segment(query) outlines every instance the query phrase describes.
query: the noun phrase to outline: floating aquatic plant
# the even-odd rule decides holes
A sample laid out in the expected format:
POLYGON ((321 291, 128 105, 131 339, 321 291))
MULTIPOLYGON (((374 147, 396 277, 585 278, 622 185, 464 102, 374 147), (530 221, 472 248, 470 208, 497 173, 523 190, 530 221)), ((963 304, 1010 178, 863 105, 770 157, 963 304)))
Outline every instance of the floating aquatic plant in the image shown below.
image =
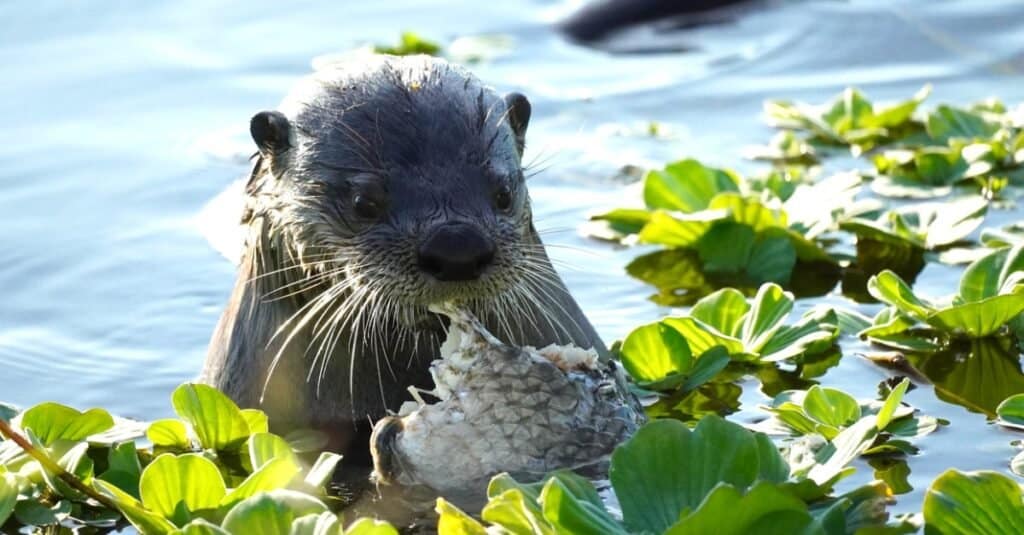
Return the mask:
MULTIPOLYGON (((707 167, 693 159, 670 163, 660 170, 652 170, 645 174, 643 196, 646 209, 619 209, 595 216, 594 220, 606 222, 610 228, 624 235, 635 235, 637 242, 664 246, 668 249, 639 257, 626 268, 634 276, 658 286, 662 291, 660 302, 671 302, 673 294, 681 288, 702 296, 717 287, 728 285, 756 287, 765 282, 788 283, 798 263, 834 265, 835 261, 814 239, 814 230, 820 231, 821 210, 807 211, 814 219, 790 219, 786 205, 766 189, 756 195, 740 175, 730 171, 707 167)), ((843 209, 851 206, 838 203, 844 198, 852 199, 859 181, 851 187, 846 187, 844 197, 829 199, 829 207, 843 209)), ((804 206, 804 196, 794 201, 800 190, 797 185, 788 195, 793 206, 804 206)))
POLYGON ((707 416, 692 430, 679 422, 667 420, 652 421, 614 452, 609 476, 622 513, 621 521, 611 514, 590 482, 562 472, 534 485, 519 484, 506 475, 496 477, 489 488, 489 502, 481 512, 482 524, 442 499, 438 503, 441 534, 484 534, 488 528, 515 533, 575 533, 588 534, 665 533, 680 534, 719 533, 740 535, 746 533, 802 533, 845 534, 861 527, 883 528, 886 522, 884 485, 867 485, 840 496, 829 496, 827 488, 808 479, 795 476, 768 437, 714 416, 707 416))
POLYGON ((1022 490, 1019 484, 1009 477, 992 471, 962 472, 952 468, 939 476, 928 489, 924 501, 924 512, 925 532, 947 535, 998 535, 1024 532, 1024 510, 1022 490))
MULTIPOLYGON (((7 411, 0 432, 7 439, 0 443, 0 526, 12 517, 18 524, 30 526, 66 525, 112 528, 122 514, 142 535, 244 533, 397 534, 393 527, 367 518, 342 529, 340 519, 327 509, 324 490, 341 457, 327 452, 311 459, 299 440, 290 441, 268 432, 266 415, 257 410, 241 410, 222 393, 206 385, 186 384, 174 391, 173 405, 181 420, 159 420, 144 429, 155 448, 140 448, 130 439, 139 436, 142 428, 129 422, 116 422, 105 410, 93 409, 83 412, 55 403, 40 404, 16 416, 7 411)), ((294 435, 308 439, 308 433, 294 435)))
POLYGON ((858 240, 868 240, 927 251, 937 250, 963 240, 983 223, 988 207, 988 202, 981 197, 972 196, 950 201, 913 204, 885 212, 878 219, 852 218, 840 223, 840 228, 856 235, 858 240))
POLYGON ((373 46, 374 53, 396 55, 401 56, 422 54, 436 56, 440 54, 442 50, 441 45, 436 42, 427 39, 415 32, 409 31, 403 31, 400 36, 399 42, 394 45, 382 45, 378 44, 373 46))
POLYGON ((859 455, 890 455, 914 454, 918 449, 906 439, 923 436, 937 430, 940 420, 927 416, 915 416, 912 408, 901 403, 910 383, 908 379, 904 379, 889 391, 884 400, 862 403, 841 390, 816 385, 805 391, 785 391, 776 396, 771 405, 761 407, 772 414, 772 418, 759 423, 757 428, 773 434, 786 434, 802 438, 788 447, 793 466, 803 466, 809 476, 818 480, 835 476, 835 470, 859 455), (846 460, 832 460, 837 455, 846 460))
POLYGON ((813 105, 788 101, 772 100, 765 103, 764 110, 769 123, 778 128, 806 133, 809 142, 821 146, 850 146, 857 154, 880 145, 893 143, 923 132, 925 125, 914 118, 914 113, 931 92, 930 86, 925 86, 910 99, 887 106, 877 106, 857 89, 848 88, 829 103, 822 105, 813 105))
POLYGON ((987 337, 1007 328, 1020 332, 1019 317, 1024 308, 1024 245, 995 250, 968 266, 961 278, 957 294, 942 302, 936 302, 917 295, 903 279, 891 271, 884 271, 871 279, 868 284, 870 294, 890 306, 879 313, 874 319, 872 325, 859 334, 880 344, 909 349, 928 349, 921 343, 925 337, 912 333, 912 329, 923 325, 943 336, 977 338, 987 337))
POLYGON ((706 355, 716 348, 722 348, 712 355, 726 355, 735 361, 776 362, 823 351, 831 346, 839 332, 835 313, 827 309, 811 310, 794 323, 787 323, 795 298, 776 284, 764 284, 750 303, 738 289, 723 289, 697 301, 688 315, 667 317, 658 322, 641 327, 628 335, 621 349, 623 363, 632 376, 643 384, 652 382, 663 383, 677 375, 685 376, 695 365, 687 364, 688 355, 706 355))

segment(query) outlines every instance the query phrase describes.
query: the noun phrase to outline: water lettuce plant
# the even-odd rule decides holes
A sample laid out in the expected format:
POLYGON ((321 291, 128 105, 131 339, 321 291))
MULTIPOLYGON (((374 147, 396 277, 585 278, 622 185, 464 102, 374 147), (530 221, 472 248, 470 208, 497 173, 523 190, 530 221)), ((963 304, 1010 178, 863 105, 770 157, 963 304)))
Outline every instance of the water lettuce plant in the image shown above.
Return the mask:
POLYGON ((840 228, 856 235, 858 241, 869 240, 926 251, 937 250, 963 240, 982 224, 988 209, 988 201, 978 196, 970 196, 958 199, 931 203, 918 203, 887 211, 874 220, 861 217, 851 218, 840 223, 840 228))
POLYGON ((821 352, 830 347, 839 334, 837 315, 829 309, 816 309, 808 312, 794 323, 786 323, 795 302, 793 295, 774 283, 761 286, 754 298, 749 303, 742 293, 734 289, 720 290, 698 301, 688 315, 667 317, 657 322, 637 328, 627 336, 619 351, 624 367, 641 386, 661 390, 682 387, 689 390, 708 380, 731 360, 770 363, 821 352))
POLYGON ((907 440, 929 434, 938 429, 941 421, 929 416, 914 416, 914 409, 901 402, 910 384, 906 378, 890 389, 882 401, 860 402, 842 390, 816 385, 805 391, 785 391, 776 396, 770 406, 760 407, 772 414, 772 418, 759 422, 756 428, 771 434, 779 434, 800 437, 798 441, 790 445, 788 450, 794 466, 804 466, 812 477, 833 476, 824 466, 840 467, 848 461, 829 462, 834 455, 841 455, 842 460, 862 455, 891 455, 914 454, 918 449, 907 440))
MULTIPOLYGON (((741 176, 731 171, 708 167, 695 160, 689 159, 670 163, 662 169, 649 171, 644 177, 643 194, 646 209, 619 209, 595 216, 591 219, 606 222, 613 230, 626 235, 635 234, 638 242, 680 249, 694 261, 697 275, 710 274, 742 286, 757 286, 765 282, 788 283, 798 261, 834 264, 833 259, 799 227, 792 224, 780 200, 752 194, 741 176)), ((658 253, 638 258, 627 270, 632 274, 662 287, 677 285, 671 278, 645 278, 644 273, 660 275, 659 270, 650 268, 662 263, 658 253)))
POLYGON ((768 148, 760 150, 754 155, 780 163, 810 163, 828 147, 849 147, 855 157, 870 151, 873 169, 864 175, 872 179, 872 189, 881 196, 913 198, 941 197, 964 185, 972 185, 988 198, 997 197, 1010 184, 1019 184, 1024 177, 1024 134, 1018 121, 1001 102, 991 100, 964 107, 941 105, 926 113, 919 113, 920 105, 931 91, 927 86, 911 98, 885 107, 878 107, 857 89, 849 88, 828 103, 817 105, 771 100, 764 105, 768 123, 784 130, 768 148))
POLYGON ((849 87, 830 102, 822 105, 816 105, 780 100, 768 100, 763 107, 769 124, 785 130, 802 132, 811 144, 822 146, 849 146, 857 154, 878 146, 893 143, 921 133, 926 125, 913 117, 919 106, 930 95, 931 87, 925 86, 909 99, 886 106, 877 106, 860 91, 849 87))
POLYGON ((398 56, 424 54, 434 56, 440 55, 442 51, 441 45, 436 42, 427 39, 415 32, 409 31, 403 31, 400 36, 398 44, 392 45, 384 45, 378 44, 373 46, 373 52, 381 54, 398 55, 398 56))
POLYGON ((917 295, 903 279, 891 271, 883 271, 868 282, 868 291, 875 297, 890 306, 876 315, 871 326, 860 332, 862 336, 875 342, 900 348, 920 349, 923 337, 910 331, 921 324, 946 337, 984 338, 1007 328, 1020 332, 1019 317, 1024 308, 1024 245, 996 249, 969 265, 961 277, 958 293, 944 302, 936 302, 917 295))
POLYGON ((0 526, 12 518, 18 524, 30 526, 62 525, 113 528, 122 516, 144 535, 244 533, 397 534, 392 526, 365 518, 343 529, 340 519, 327 508, 325 488, 341 458, 333 453, 309 454, 309 433, 296 433, 290 440, 268 432, 267 416, 258 410, 241 410, 221 392, 205 385, 185 384, 174 391, 172 402, 180 419, 158 420, 144 429, 154 447, 141 447, 134 439, 142 428, 129 422, 118 423, 102 408, 83 412, 55 403, 43 403, 16 415, 6 412, 0 431, 5 440, 0 445, 0 526))
POLYGON ((692 430, 678 421, 665 420, 650 422, 613 453, 609 475, 611 486, 621 510, 621 520, 610 513, 591 482, 560 472, 537 484, 523 485, 504 475, 495 478, 488 489, 489 501, 481 513, 482 524, 442 499, 438 501, 439 531, 443 534, 487 534, 485 523, 506 533, 569 533, 592 534, 659 533, 682 534, 719 533, 740 535, 745 533, 842 534, 868 527, 882 529, 886 522, 884 486, 868 485, 839 496, 828 496, 828 489, 806 478, 796 477, 769 438, 712 415, 701 420, 692 430))
POLYGON ((925 533, 948 535, 996 535, 1024 532, 1024 506, 1021 486, 1008 476, 992 471, 963 472, 951 469, 939 476, 928 489, 924 501, 924 511, 925 533))

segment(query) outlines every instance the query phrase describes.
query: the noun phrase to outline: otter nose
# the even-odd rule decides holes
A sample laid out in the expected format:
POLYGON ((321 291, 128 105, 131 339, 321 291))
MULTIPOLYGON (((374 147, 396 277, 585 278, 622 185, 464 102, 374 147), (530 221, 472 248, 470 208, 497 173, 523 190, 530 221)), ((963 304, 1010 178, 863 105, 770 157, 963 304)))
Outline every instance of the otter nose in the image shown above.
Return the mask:
POLYGON ((494 258, 495 248, 494 242, 471 224, 455 222, 441 224, 434 228, 418 248, 418 264, 422 271, 441 281, 461 281, 477 279, 494 258))

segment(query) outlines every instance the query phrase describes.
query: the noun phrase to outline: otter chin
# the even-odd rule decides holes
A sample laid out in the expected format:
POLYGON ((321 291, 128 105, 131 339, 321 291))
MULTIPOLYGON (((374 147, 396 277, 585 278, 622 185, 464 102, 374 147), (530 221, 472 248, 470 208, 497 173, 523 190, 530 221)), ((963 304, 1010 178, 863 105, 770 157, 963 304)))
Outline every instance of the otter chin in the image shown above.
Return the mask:
POLYGON ((332 432, 334 449, 344 450, 374 422, 401 404, 409 386, 430 387, 430 362, 438 357, 446 320, 427 309, 432 303, 453 302, 477 315, 488 330, 516 345, 573 344, 605 351, 600 340, 552 266, 533 222, 522 160, 531 107, 526 97, 515 92, 502 96, 462 68, 432 57, 375 56, 333 65, 300 81, 276 110, 256 113, 249 126, 257 151, 246 188, 245 245, 236 283, 211 341, 201 380, 221 389, 242 406, 266 410, 276 430, 310 426, 332 432))

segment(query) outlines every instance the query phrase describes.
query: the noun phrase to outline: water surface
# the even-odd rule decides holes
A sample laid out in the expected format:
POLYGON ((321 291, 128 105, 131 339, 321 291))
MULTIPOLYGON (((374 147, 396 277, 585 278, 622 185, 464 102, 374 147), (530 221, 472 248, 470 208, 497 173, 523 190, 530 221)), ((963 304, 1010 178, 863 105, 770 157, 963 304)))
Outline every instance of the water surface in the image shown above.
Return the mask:
MULTIPOLYGON (((1013 104, 1024 99, 1024 5, 1014 1, 963 1, 768 2, 724 23, 682 31, 643 30, 626 35, 608 46, 616 51, 644 49, 644 54, 611 53, 567 43, 548 24, 572 6, 555 2, 520 0, 491 3, 485 13, 475 1, 323 2, 174 3, 60 2, 51 0, 0 6, 6 29, 0 36, 0 60, 8 79, 0 88, 4 125, 0 138, 0 196, 3 304, 0 314, 0 399, 26 406, 50 399, 79 407, 102 406, 120 414, 150 419, 168 415, 171 389, 198 374, 210 334, 233 283, 234 267, 206 239, 223 233, 235 215, 225 208, 202 210, 246 171, 248 119, 254 112, 274 107, 292 82, 309 71, 312 60, 368 42, 392 42, 403 28, 445 41, 463 35, 494 33, 511 36, 514 44, 507 54, 472 68, 492 86, 527 93, 534 105, 527 159, 543 170, 530 184, 537 219, 572 291, 606 341, 622 337, 631 327, 669 312, 645 299, 653 290, 627 277, 622 267, 641 249, 619 249, 581 237, 575 230, 590 213, 621 204, 636 192, 613 177, 623 164, 653 165, 687 156, 748 171, 760 168, 740 158, 743 146, 765 142, 773 132, 758 121, 762 100, 772 97, 821 102, 848 85, 858 85, 876 99, 902 99, 929 81, 936 87, 931 101, 967 102, 996 95, 1013 104), (658 139, 644 135, 646 124, 656 119, 670 134, 658 139)), ((937 392, 925 384, 906 398, 925 413, 949 419, 953 424, 919 442, 923 453, 908 460, 914 492, 901 497, 895 511, 919 511, 922 490, 946 467, 1006 469, 1015 436, 987 423, 985 416, 954 404, 957 378, 1020 374, 1019 354, 1010 354, 997 367, 951 373, 958 361, 935 363, 937 392)), ((877 382, 891 373, 855 355, 871 349, 849 343, 843 361, 823 379, 860 397, 874 397, 877 382)), ((957 271, 929 264, 915 286, 926 295, 952 292, 957 271)), ((765 397, 749 384, 738 419, 752 419, 765 397)), ((870 467, 859 462, 858 482, 873 477, 870 467)), ((1019 220, 1020 212, 1002 212, 994 220, 1019 220)), ((827 302, 852 304, 833 294, 827 302)))

